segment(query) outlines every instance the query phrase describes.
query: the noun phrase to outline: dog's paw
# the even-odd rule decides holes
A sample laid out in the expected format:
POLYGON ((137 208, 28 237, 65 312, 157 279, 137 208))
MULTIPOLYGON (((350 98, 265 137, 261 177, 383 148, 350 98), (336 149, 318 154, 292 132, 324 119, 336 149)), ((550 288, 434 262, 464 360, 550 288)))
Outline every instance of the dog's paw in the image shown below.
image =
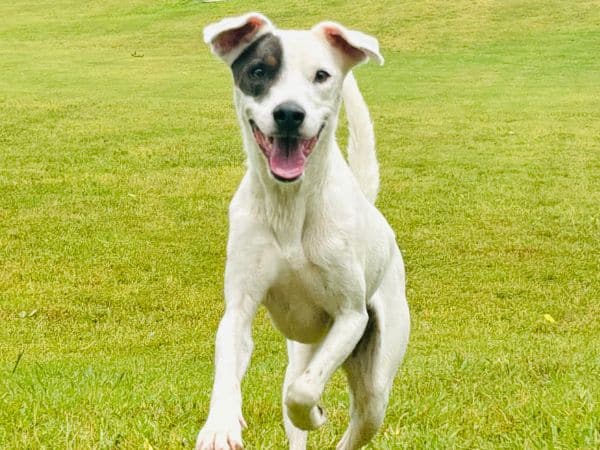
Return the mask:
POLYGON ((326 416, 324 411, 317 403, 320 397, 320 391, 314 388, 315 387, 302 376, 293 383, 288 388, 285 401, 288 416, 295 426, 304 430, 313 430, 318 428, 326 422, 326 416))
POLYGON ((200 431, 196 443, 195 450, 243 450, 241 431, 243 426, 245 427, 244 419, 240 417, 239 421, 228 425, 215 423, 208 421, 200 431))
POLYGON ((309 431, 315 430, 322 426, 327 420, 325 412, 321 406, 316 405, 309 409, 300 407, 290 406, 287 407, 287 414, 289 418, 296 427, 302 430, 309 431))
POLYGON ((304 375, 302 375, 293 382, 287 389, 286 404, 289 406, 303 407, 309 409, 316 405, 320 398, 321 392, 316 388, 315 384, 304 375))

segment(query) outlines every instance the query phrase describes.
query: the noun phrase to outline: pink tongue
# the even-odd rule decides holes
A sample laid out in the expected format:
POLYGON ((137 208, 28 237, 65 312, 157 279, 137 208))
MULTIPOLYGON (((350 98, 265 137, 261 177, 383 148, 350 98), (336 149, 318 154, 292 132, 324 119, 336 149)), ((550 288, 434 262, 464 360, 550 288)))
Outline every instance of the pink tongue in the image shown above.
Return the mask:
POLYGON ((299 177, 303 172, 306 158, 302 150, 301 142, 299 139, 287 138, 275 138, 273 142, 271 154, 269 160, 270 169, 277 176, 284 179, 293 179, 299 177))

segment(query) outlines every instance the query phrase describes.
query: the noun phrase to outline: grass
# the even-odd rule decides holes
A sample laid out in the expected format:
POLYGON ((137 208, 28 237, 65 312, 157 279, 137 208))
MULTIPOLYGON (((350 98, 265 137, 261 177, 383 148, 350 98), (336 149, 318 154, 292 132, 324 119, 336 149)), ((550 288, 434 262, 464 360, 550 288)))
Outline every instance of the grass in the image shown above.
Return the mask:
MULTIPOLYGON (((600 448, 600 8, 597 1, 361 2, 273 2, 127 1, 86 2, 57 0, 0 3, 0 287, 0 448, 190 448, 206 415, 211 383, 214 332, 221 314, 227 205, 244 171, 240 139, 231 103, 231 83, 227 68, 211 56, 199 38, 204 23, 251 9, 263 11, 282 27, 308 27, 327 17, 378 36, 388 63, 383 68, 364 66, 356 71, 376 124, 383 187, 378 203, 395 230, 406 260, 413 329, 408 355, 396 383, 385 424, 370 449, 428 448, 600 448)), ((262 311, 255 324, 256 351, 244 385, 244 411, 250 426, 244 437, 249 449, 278 449, 286 446, 279 410, 280 388, 285 361, 283 341, 262 311)), ((337 373, 325 394, 330 423, 310 437, 310 449, 332 448, 346 424, 347 399, 343 377, 337 373)))

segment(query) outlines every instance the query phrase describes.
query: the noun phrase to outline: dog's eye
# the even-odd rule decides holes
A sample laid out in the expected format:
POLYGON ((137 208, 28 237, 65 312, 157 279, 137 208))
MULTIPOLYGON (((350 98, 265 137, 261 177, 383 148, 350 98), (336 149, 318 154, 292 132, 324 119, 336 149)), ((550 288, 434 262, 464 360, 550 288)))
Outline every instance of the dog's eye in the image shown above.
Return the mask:
POLYGON ((261 66, 256 66, 250 70, 250 76, 255 79, 259 79, 263 77, 266 73, 264 68, 261 66))
POLYGON ((315 73, 314 82, 317 83, 322 83, 324 82, 332 76, 326 71, 324 70, 319 70, 315 73))

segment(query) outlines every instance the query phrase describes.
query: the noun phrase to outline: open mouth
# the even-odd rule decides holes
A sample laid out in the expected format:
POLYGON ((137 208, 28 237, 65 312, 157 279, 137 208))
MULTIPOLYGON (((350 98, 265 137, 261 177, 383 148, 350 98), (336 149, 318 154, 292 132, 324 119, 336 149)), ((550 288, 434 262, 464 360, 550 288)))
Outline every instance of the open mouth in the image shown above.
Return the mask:
POLYGON ((250 122, 255 140, 267 159, 271 173, 278 180, 285 182, 291 182, 296 180, 303 174, 308 156, 311 154, 319 137, 324 125, 320 128, 318 133, 311 138, 305 139, 297 135, 281 136, 266 136, 251 119, 250 122))

